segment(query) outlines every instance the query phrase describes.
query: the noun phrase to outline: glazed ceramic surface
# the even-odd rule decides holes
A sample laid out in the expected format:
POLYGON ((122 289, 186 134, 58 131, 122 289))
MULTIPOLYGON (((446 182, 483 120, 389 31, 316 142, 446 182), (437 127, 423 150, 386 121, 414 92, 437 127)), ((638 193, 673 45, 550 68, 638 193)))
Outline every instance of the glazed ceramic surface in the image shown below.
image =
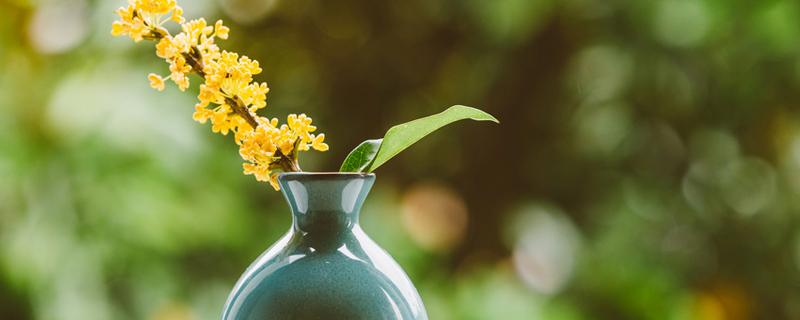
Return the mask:
POLYGON ((374 174, 347 173, 286 173, 278 178, 293 215, 293 223, 290 231, 265 252, 246 270, 230 294, 222 315, 222 320, 302 319, 428 319, 423 304, 415 288, 405 273, 393 259, 363 232, 358 222, 360 209, 375 179, 374 174))

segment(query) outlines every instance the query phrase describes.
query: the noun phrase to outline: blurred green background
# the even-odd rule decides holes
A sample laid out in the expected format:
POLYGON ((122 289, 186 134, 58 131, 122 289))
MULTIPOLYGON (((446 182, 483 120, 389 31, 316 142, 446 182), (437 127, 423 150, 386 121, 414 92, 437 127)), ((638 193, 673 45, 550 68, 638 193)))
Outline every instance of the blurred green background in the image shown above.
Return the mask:
MULTIPOLYGON (((260 60, 271 90, 266 114, 309 113, 328 138, 330 152, 304 154, 305 170, 334 171, 350 149, 365 139, 379 137, 391 125, 436 112, 456 103, 480 107, 501 119, 501 125, 460 123, 429 137, 377 171, 378 181, 362 213, 363 228, 398 260, 418 286, 432 319, 800 319, 800 3, 789 0, 740 1, 718 0, 414 0, 398 1, 180 0, 187 17, 223 18, 231 27, 231 38, 220 45, 260 60)), ((148 72, 167 73, 167 66, 154 56, 153 45, 110 36, 113 11, 126 1, 54 0, 0 0, 0 319, 218 319, 227 294, 244 268, 289 227, 290 217, 282 196, 242 172, 235 144, 191 120, 195 93, 180 93, 172 84, 162 93, 148 88, 148 72)))

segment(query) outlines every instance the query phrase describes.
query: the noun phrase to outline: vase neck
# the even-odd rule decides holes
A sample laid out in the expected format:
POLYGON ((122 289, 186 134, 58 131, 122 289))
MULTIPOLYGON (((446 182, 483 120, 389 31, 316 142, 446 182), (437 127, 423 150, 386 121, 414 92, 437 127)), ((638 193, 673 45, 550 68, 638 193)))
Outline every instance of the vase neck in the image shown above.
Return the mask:
POLYGON ((279 178, 281 189, 291 209, 293 217, 293 229, 306 233, 323 235, 334 234, 349 230, 358 223, 360 209, 375 180, 375 176, 371 174, 349 173, 284 173, 279 178))

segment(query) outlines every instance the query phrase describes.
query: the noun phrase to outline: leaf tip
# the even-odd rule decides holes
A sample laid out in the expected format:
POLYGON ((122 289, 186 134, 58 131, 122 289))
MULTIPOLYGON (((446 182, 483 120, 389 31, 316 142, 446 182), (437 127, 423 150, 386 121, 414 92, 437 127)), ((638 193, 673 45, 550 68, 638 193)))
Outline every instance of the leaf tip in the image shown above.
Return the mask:
POLYGON ((490 121, 498 124, 501 122, 497 118, 487 112, 477 108, 463 105, 455 105, 448 108, 447 112, 451 109, 463 109, 468 110, 478 115, 470 117, 470 119, 478 121, 490 121))

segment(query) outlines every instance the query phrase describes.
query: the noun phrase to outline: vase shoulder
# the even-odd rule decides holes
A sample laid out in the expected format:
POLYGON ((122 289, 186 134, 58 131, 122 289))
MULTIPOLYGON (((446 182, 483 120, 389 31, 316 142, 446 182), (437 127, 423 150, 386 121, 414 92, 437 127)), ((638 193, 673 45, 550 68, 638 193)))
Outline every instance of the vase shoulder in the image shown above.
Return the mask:
POLYGON ((224 320, 285 319, 427 319, 423 304, 414 286, 398 264, 356 225, 349 236, 335 249, 314 250, 302 235, 291 231, 275 245, 281 248, 270 248, 250 267, 240 280, 231 296, 223 316, 224 320))

